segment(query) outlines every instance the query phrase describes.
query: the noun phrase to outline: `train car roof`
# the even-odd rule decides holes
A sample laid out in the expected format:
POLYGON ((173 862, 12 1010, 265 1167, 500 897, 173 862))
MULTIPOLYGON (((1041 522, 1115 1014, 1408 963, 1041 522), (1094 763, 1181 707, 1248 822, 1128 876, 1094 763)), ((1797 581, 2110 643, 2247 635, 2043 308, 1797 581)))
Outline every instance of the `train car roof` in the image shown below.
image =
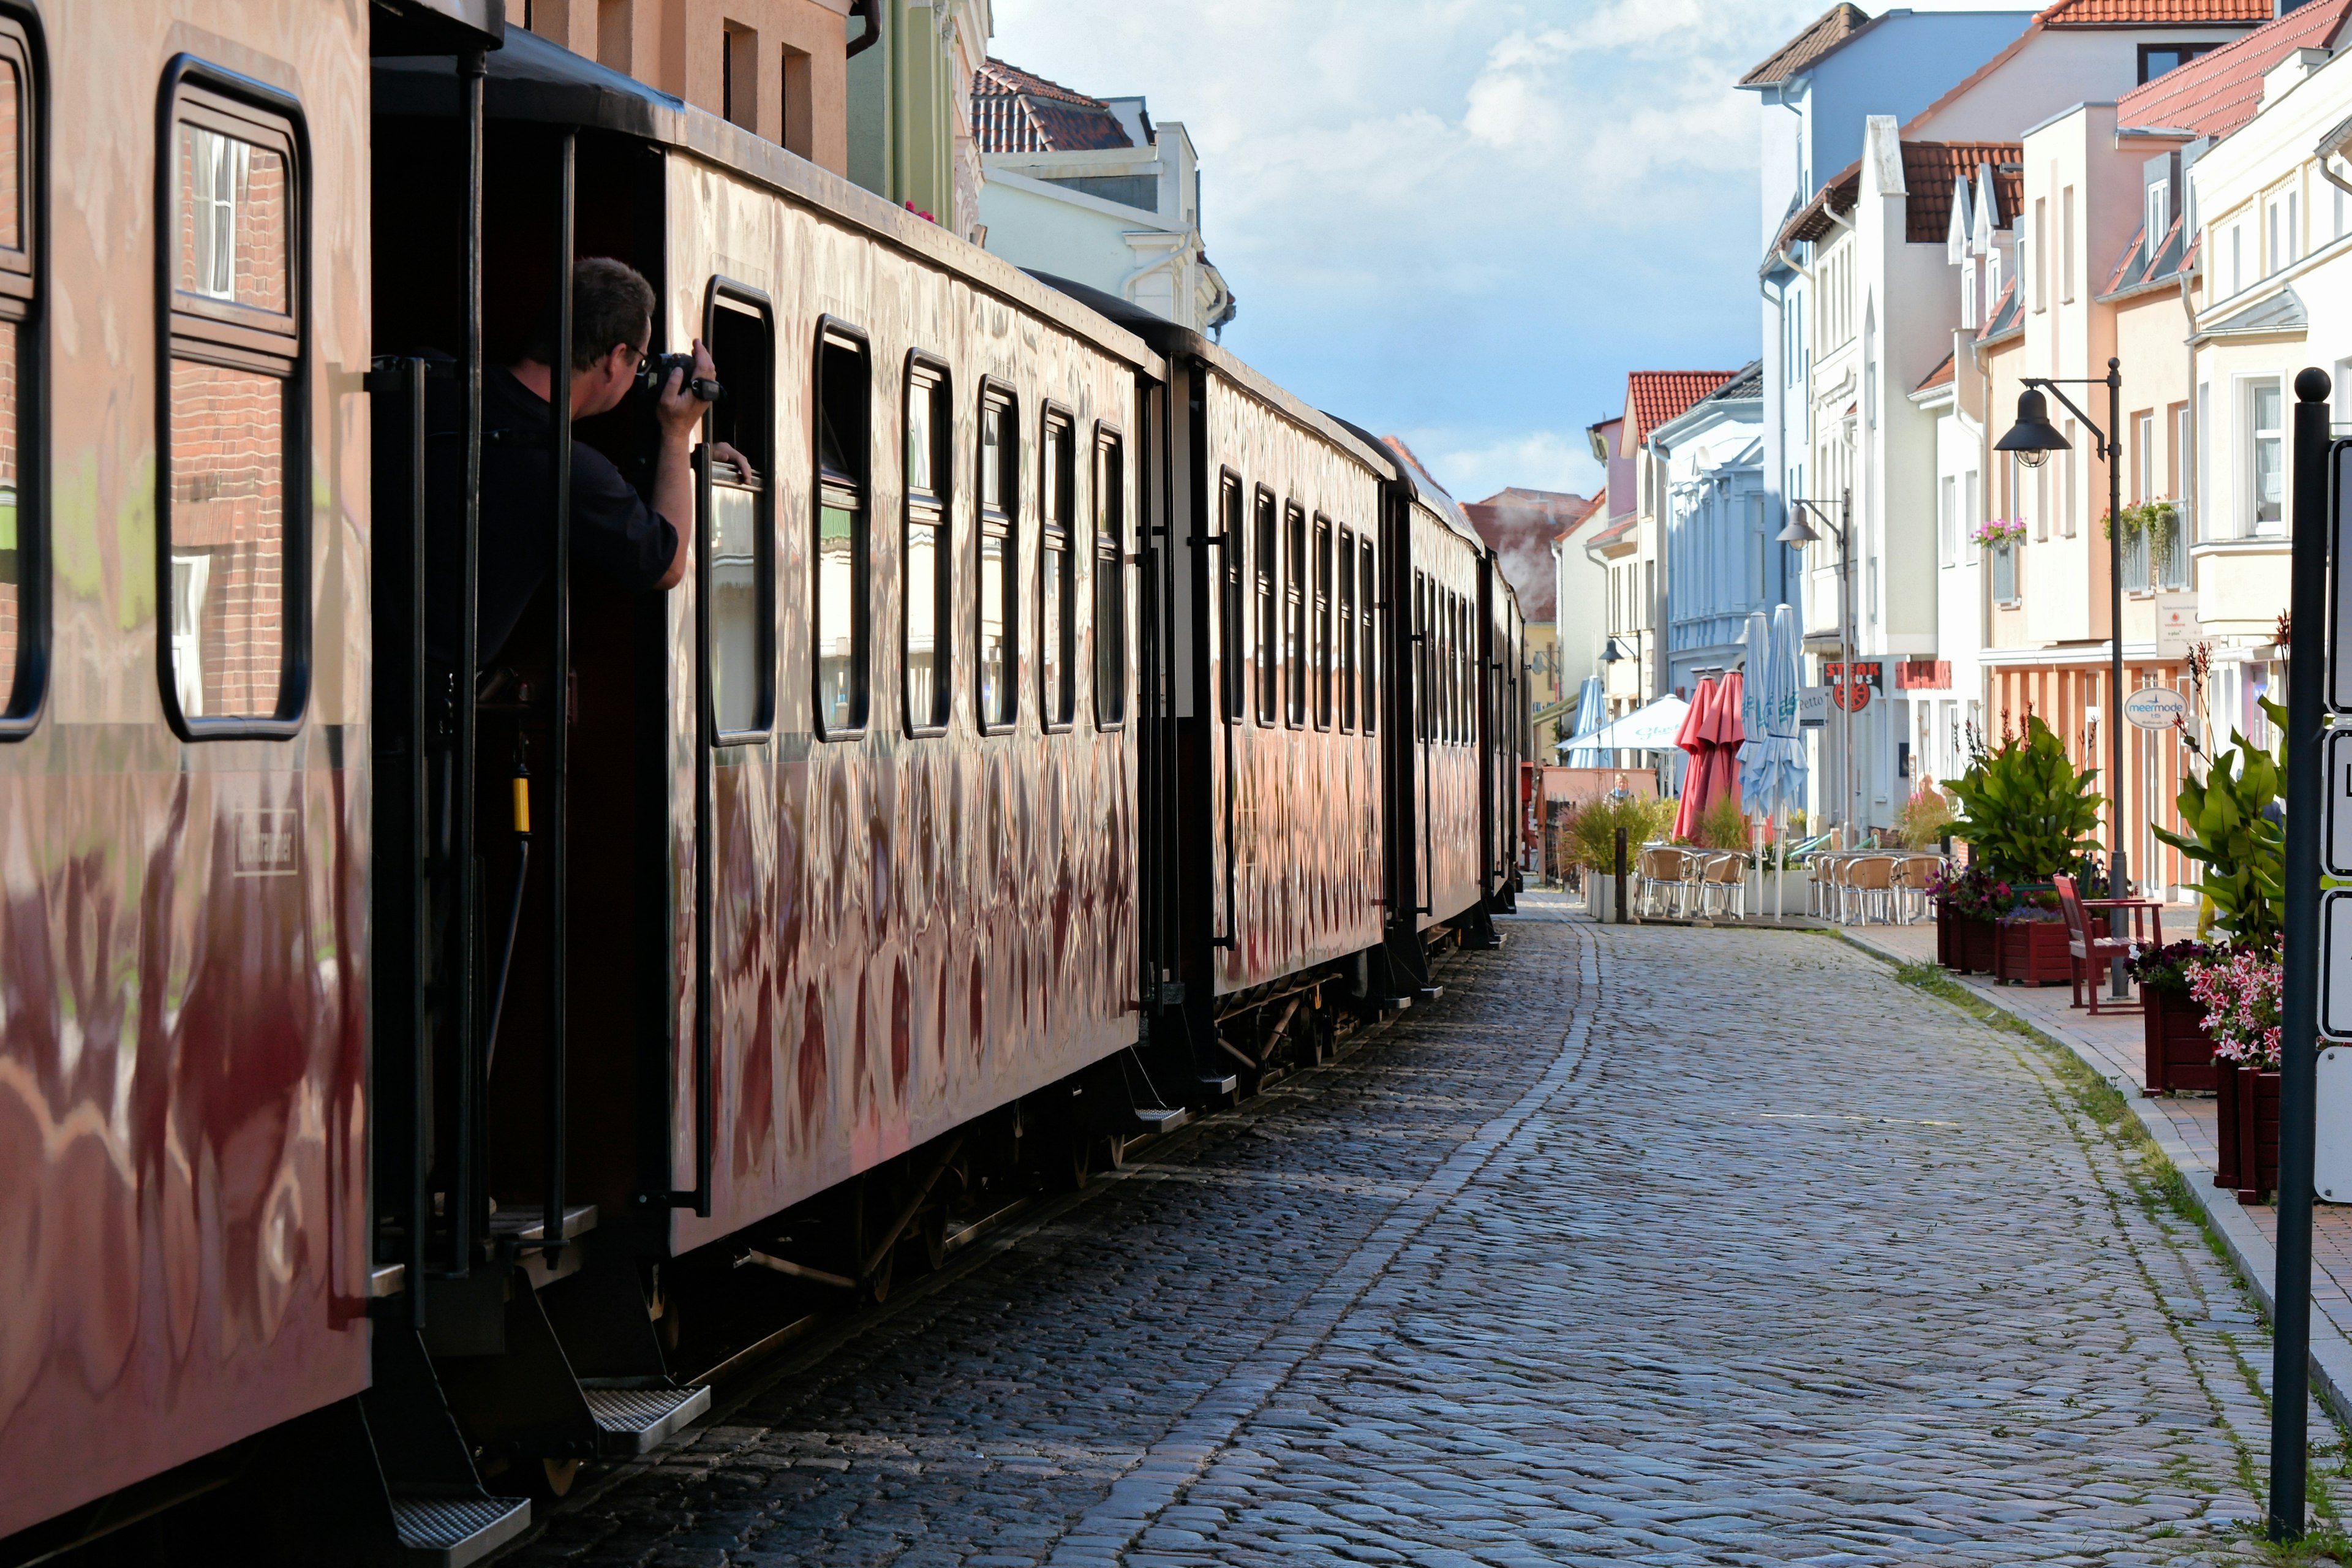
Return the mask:
POLYGON ((1097 288, 1037 269, 1027 269, 1030 278, 1067 296, 1143 339, 1167 359, 1181 355, 1201 359, 1221 376, 1293 421, 1332 443, 1381 477, 1393 479, 1398 467, 1388 447, 1350 424, 1312 407, 1202 333, 1161 317, 1139 305, 1097 288))
MULTIPOLYGON (((506 29, 504 47, 488 55, 484 109, 488 119, 545 122, 618 132, 689 153, 832 216, 1090 342, 1104 352, 1164 381, 1166 363, 1147 340, 927 220, 738 126, 519 27, 506 29)), ((448 119, 459 112, 455 57, 443 55, 378 58, 373 63, 374 111, 380 115, 448 119)))

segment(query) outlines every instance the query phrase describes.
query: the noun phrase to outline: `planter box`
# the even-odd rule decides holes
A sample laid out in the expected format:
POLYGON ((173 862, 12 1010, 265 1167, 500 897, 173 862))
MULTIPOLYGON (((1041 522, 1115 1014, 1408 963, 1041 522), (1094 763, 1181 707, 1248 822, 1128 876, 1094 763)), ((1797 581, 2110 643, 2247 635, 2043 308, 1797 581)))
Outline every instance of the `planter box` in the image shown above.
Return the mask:
POLYGON ((2253 1071, 2231 1062, 2216 1062, 2218 1154, 2215 1185, 2234 1190, 2242 1205, 2263 1203, 2277 1185, 2280 1073, 2253 1071))
POLYGON ((2190 997, 2144 984, 2140 991, 2145 1006, 2143 1016, 2147 1095, 2215 1090, 2217 1068, 2212 1058, 2212 1045, 2203 1027, 2203 1007, 2190 997))
POLYGON ((1945 969, 1958 970, 1962 967, 1957 956, 1956 920, 1942 899, 1937 899, 1936 904, 1937 942, 1937 963, 1945 969))
POLYGON ((2011 921, 1995 924, 1992 972, 1999 981, 2038 985, 2071 983, 2068 930, 2063 921, 2011 921))
POLYGON ((1982 918, 1959 918, 1955 920, 1955 947, 1958 968, 1964 973, 1990 974, 1995 972, 1998 926, 1994 921, 1982 918))

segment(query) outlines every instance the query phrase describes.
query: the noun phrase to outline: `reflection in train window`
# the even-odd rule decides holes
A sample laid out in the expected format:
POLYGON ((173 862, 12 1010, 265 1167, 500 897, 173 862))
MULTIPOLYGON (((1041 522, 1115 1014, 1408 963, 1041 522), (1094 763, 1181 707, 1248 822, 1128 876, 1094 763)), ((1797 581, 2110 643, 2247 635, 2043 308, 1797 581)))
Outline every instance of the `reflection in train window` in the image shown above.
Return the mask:
POLYGON ((910 360, 905 394, 904 677, 906 723, 911 732, 930 732, 945 727, 951 719, 950 653, 952 612, 951 456, 950 385, 946 366, 928 359, 910 360))
POLYGON ((1332 721, 1332 603, 1333 552, 1332 528, 1328 519, 1318 515, 1315 518, 1312 546, 1313 597, 1311 611, 1313 700, 1316 727, 1328 730, 1332 721))
POLYGON ((1041 433, 1041 510, 1039 622, 1040 685, 1043 721, 1048 730, 1067 726, 1073 718, 1075 691, 1075 567, 1070 552, 1075 519, 1075 430, 1068 416, 1048 407, 1041 433))
POLYGON ((979 632, 976 648, 980 720, 983 729, 1003 729, 1016 722, 1019 709, 1016 663, 1018 560, 1017 515, 1020 460, 1017 409, 1009 390, 983 387, 980 417, 980 510, 978 589, 979 632))
POLYGON ((29 58, 24 36, 15 24, 0 18, 0 738, 16 738, 30 731, 40 702, 38 671, 45 637, 38 592, 43 581, 43 521, 32 506, 24 465, 37 455, 38 444, 26 436, 30 410, 26 394, 41 334, 26 329, 35 302, 29 221, 25 211, 31 128, 39 122, 28 113, 29 58))
POLYGON ((731 447, 744 460, 744 467, 716 458, 706 446, 708 593, 707 658, 713 740, 720 744, 764 741, 772 727, 774 677, 773 552, 768 485, 772 476, 772 332, 765 301, 731 286, 714 283, 703 330, 723 394, 709 411, 709 442, 731 447))
POLYGON ((1245 536, 1242 481, 1229 469, 1221 475, 1220 496, 1221 535, 1218 647, 1225 720, 1234 722, 1244 716, 1246 705, 1246 668, 1244 653, 1245 613, 1244 600, 1245 536))
POLYGON ((167 707, 184 735, 287 733, 299 715, 304 613, 301 453, 293 383, 300 368, 301 333, 291 305, 298 285, 294 237, 299 234, 292 134, 283 118, 184 85, 166 125, 177 260, 169 278, 170 329, 165 383, 164 547, 168 553, 167 707))
POLYGON ((1301 727, 1306 721, 1307 693, 1306 516, 1296 504, 1286 506, 1284 602, 1285 629, 1283 656, 1286 697, 1286 721, 1290 727, 1301 727))
POLYGON ((1336 570, 1336 625, 1337 643, 1335 667, 1339 726, 1343 732, 1353 731, 1356 710, 1356 648, 1357 645, 1355 539, 1350 530, 1342 527, 1338 531, 1336 570))
POLYGON ((828 321, 819 340, 816 394, 818 490, 814 558, 814 613, 813 616, 815 716, 820 737, 833 739, 856 734, 866 723, 869 692, 867 644, 869 561, 868 493, 870 381, 866 342, 851 330, 828 321))
POLYGON ((1095 521, 1093 633, 1096 719, 1098 727, 1108 728, 1124 723, 1128 674, 1125 603, 1125 521, 1122 453, 1119 437, 1097 426, 1095 452, 1094 488, 1095 521))
POLYGON ((1376 617, 1380 598, 1372 536, 1367 534, 1360 539, 1358 563, 1359 580, 1360 651, 1362 684, 1362 732, 1373 734, 1377 729, 1380 646, 1376 633, 1376 617))
POLYGON ((1255 535, 1253 553, 1256 605, 1255 621, 1255 658, 1257 680, 1257 723, 1269 726, 1276 722, 1277 682, 1275 652, 1278 634, 1276 587, 1277 539, 1276 503, 1271 492, 1260 486, 1255 496, 1255 535))

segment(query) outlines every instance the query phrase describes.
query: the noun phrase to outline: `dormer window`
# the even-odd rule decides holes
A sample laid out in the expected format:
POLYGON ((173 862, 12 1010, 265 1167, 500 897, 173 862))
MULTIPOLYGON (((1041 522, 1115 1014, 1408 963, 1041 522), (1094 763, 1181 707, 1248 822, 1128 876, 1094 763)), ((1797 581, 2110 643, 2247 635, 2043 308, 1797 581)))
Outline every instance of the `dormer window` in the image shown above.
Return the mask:
POLYGON ((2151 261, 2163 245, 2170 227, 2169 201, 2169 186, 2168 183, 2157 183, 2147 185, 2146 193, 2146 223, 2145 255, 2151 261))

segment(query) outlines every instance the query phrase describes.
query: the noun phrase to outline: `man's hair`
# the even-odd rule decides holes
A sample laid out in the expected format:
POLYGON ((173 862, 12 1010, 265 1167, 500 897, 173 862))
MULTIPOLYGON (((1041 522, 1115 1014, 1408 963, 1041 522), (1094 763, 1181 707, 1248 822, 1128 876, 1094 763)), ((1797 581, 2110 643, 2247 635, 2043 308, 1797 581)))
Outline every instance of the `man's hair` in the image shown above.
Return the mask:
MULTIPOLYGON (((647 279, 625 263, 605 257, 579 258, 573 270, 572 370, 575 374, 587 370, 618 345, 634 347, 649 339, 656 297, 647 279)), ((525 352, 528 358, 551 366, 558 355, 559 300, 551 295, 525 352)))

